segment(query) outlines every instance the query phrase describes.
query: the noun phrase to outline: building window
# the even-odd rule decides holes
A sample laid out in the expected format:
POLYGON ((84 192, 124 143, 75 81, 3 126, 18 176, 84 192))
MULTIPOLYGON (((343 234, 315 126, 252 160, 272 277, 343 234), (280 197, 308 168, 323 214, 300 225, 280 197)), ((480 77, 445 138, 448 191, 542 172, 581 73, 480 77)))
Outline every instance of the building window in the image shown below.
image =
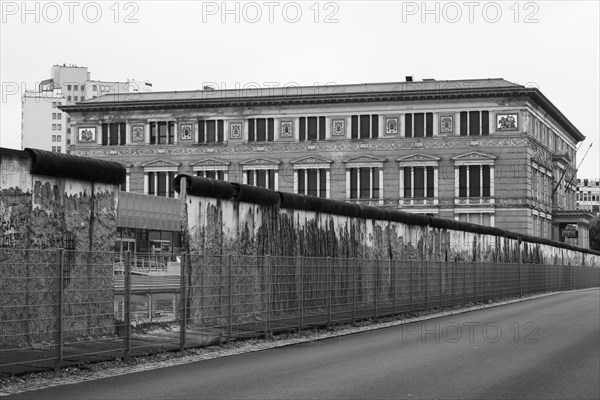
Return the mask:
POLYGON ((126 145, 126 123, 102 123, 102 145, 126 145))
POLYGON ((199 177, 224 181, 226 181, 226 175, 227 175, 226 171, 220 170, 205 170, 201 171, 197 171, 196 174, 199 177))
POLYGON ((378 200, 380 197, 380 174, 381 169, 377 167, 362 167, 358 168, 349 168, 350 182, 350 199, 363 199, 378 200))
POLYGON ((61 146, 52 146, 52 152, 62 153, 61 152, 61 146))
POLYGON ((56 113, 52 113, 52 119, 55 120, 56 118, 56 113))
POLYGON ((75 102, 79 101, 79 100, 78 96, 74 96, 74 100, 75 102))
POLYGON ((71 134, 71 128, 67 128, 67 134, 71 134))
POLYGON ((51 138, 52 142, 56 142, 56 135, 52 135, 52 140, 51 138))
POLYGON ((92 85, 92 91, 97 91, 97 85, 92 85))
POLYGON ((55 131, 58 129, 56 127, 58 126, 56 124, 52 124, 52 130, 55 131))
POLYGON ((199 130, 198 142, 207 144, 212 143, 224 143, 224 120, 220 119, 218 120, 200 120, 198 123, 198 132, 199 130))
POLYGON ((460 113, 460 136, 482 136, 489 135, 489 111, 472 111, 468 112, 464 111, 460 113))
POLYGON ((371 115, 352 115, 351 120, 351 139, 373 139, 378 138, 379 132, 379 116, 375 114, 371 115))
POLYGON ((243 171, 243 183, 246 184, 273 190, 277 190, 277 179, 278 175, 277 170, 273 169, 248 169, 243 171))
POLYGON ((60 120, 62 119, 62 114, 61 113, 57 113, 57 119, 60 120))
POLYGON ((71 96, 67 96, 67 101, 71 101, 71 96))
POLYGON ((57 102, 52 102, 52 108, 56 108, 57 106, 57 102))
POLYGON ((325 140, 326 134, 326 117, 299 117, 299 141, 308 141, 325 140))
POLYGON ((487 226, 491 226, 491 227, 495 226, 495 216, 493 212, 455 212, 455 220, 463 222, 467 222, 480 225, 487 226))
POLYGON ((459 197, 491 197, 491 188, 490 165, 470 165, 468 166, 459 166, 459 197))
POLYGON ((409 113, 405 115, 405 137, 409 138, 412 137, 433 137, 433 113, 415 113, 413 114, 409 113))
POLYGON ((67 85, 67 91, 71 91, 71 85, 67 85))
POLYGON ((329 196, 328 192, 329 180, 329 169, 320 168, 306 169, 299 168, 295 172, 295 192, 299 194, 314 196, 324 198, 328 198, 329 196))
POLYGON ((171 121, 168 122, 165 121, 161 122, 150 122, 150 144, 174 144, 175 132, 175 123, 171 121))
POLYGON ((430 198, 435 198, 435 178, 434 173, 435 170, 433 166, 423 166, 419 167, 403 167, 403 198, 415 198, 417 199, 430 198))
POLYGON ((56 135, 56 140, 57 142, 61 142, 62 140, 62 136, 60 135, 56 135))
POLYGON ((255 119, 248 119, 248 142, 259 142, 274 141, 274 118, 257 118, 255 119))
POLYGON ((61 124, 57 124, 57 130, 61 130, 62 129, 62 125, 61 124))
POLYGON ((148 181, 148 190, 147 194, 162 197, 174 197, 174 190, 172 182, 176 174, 175 172, 159 172, 148 172, 146 173, 148 181))

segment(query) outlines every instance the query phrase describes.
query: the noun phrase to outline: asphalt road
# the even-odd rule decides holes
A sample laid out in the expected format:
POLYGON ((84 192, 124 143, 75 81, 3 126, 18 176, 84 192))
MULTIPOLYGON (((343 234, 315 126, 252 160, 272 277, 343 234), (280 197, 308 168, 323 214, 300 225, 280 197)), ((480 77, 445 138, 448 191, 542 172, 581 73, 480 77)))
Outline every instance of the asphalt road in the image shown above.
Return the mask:
POLYGON ((48 399, 270 399, 585 399, 600 399, 600 290, 561 294, 418 323, 248 354, 217 359, 25 393, 7 398, 48 399))

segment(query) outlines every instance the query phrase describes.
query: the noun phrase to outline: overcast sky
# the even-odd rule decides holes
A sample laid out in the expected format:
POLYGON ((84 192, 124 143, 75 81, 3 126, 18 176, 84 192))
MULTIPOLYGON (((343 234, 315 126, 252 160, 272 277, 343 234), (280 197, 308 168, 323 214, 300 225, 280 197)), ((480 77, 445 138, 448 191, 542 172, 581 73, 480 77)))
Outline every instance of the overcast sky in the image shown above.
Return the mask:
POLYGON ((0 68, 2 88, 0 147, 20 148, 21 93, 24 89, 33 90, 41 80, 49 78, 52 65, 65 63, 88 67, 93 79, 121 81, 131 78, 152 81, 154 91, 193 90, 211 82, 222 88, 244 87, 248 85, 274 86, 403 81, 406 75, 443 80, 482 78, 501 78, 524 85, 535 85, 564 113, 587 138, 580 147, 579 160, 592 141, 593 145, 578 173, 579 177, 600 178, 600 142, 598 117, 600 108, 599 30, 600 10, 598 0, 590 1, 464 1, 449 2, 373 1, 259 1, 255 2, 147 1, 118 2, 86 1, 27 2, 25 10, 22 1, 2 1, 0 68))

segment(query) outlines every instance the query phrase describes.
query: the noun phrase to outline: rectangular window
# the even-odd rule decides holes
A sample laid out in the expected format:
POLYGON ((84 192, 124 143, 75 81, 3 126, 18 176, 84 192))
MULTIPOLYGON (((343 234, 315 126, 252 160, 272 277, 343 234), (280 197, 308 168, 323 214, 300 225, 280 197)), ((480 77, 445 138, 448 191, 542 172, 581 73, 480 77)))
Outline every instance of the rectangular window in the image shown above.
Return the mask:
POLYGON ((405 115, 405 137, 433 137, 433 113, 410 113, 405 115))
POLYGON ((57 119, 60 120, 62 119, 62 114, 61 113, 57 113, 57 119))
POLYGON ((67 101, 71 101, 71 96, 67 96, 67 101))
POLYGON ((405 117, 405 137, 409 138, 413 136, 413 114, 406 114, 405 117))
POLYGON ((150 144, 174 144, 174 127, 175 123, 172 121, 167 122, 163 121, 161 122, 150 122, 150 144))
POLYGON ((56 135, 52 135, 52 140, 51 138, 52 142, 56 142, 56 135))
POLYGON ((56 108, 57 106, 57 102, 52 102, 52 108, 56 108))
POLYGON ((198 124, 199 128, 199 138, 198 136, 199 143, 224 143, 224 120, 220 119, 218 120, 200 120, 198 124))
POLYGON ((92 89, 93 91, 97 91, 97 85, 92 85, 92 89))
POLYGON ((203 178, 219 180, 224 181, 225 179, 225 171, 221 170, 216 171, 212 170, 214 171, 197 171, 196 175, 199 177, 203 177, 203 178))
POLYGON ((126 123, 102 123, 102 145, 126 145, 126 123))
POLYGON ((56 140, 57 142, 61 142, 62 140, 62 136, 60 135, 56 135, 56 140))
POLYGON ((71 91, 71 85, 67 85, 67 91, 71 91))
POLYGON ((275 175, 276 171, 271 169, 267 170, 261 169, 263 170, 248 170, 244 171, 245 176, 247 184, 268 189, 275 190, 275 175))
POLYGON ((325 140, 325 136, 326 132, 325 128, 326 124, 326 120, 325 117, 299 117, 299 141, 310 141, 325 140))
POLYGON ((474 111, 466 112, 464 111, 460 113, 460 136, 472 136, 489 135, 489 111, 474 111))
POLYGON ((476 165, 474 166, 469 166, 469 197, 480 197, 480 167, 476 165))
POLYGON ((429 166, 427 167, 404 167, 404 184, 403 186, 404 198, 434 198, 434 167, 429 166))
POLYGON ((351 139, 373 139, 378 138, 379 132, 379 116, 375 114, 371 115, 367 114, 368 115, 353 115, 351 118, 351 139))
POLYGON ((460 166, 459 169, 459 197, 467 197, 467 167, 465 166, 460 166))
POLYGON ((360 168, 350 168, 350 199, 379 199, 380 184, 379 179, 379 174, 380 168, 376 167, 372 168, 366 167, 360 168))
POLYGON ((489 165, 472 165, 470 166, 459 166, 459 197, 470 197, 474 198, 481 197, 491 197, 491 170, 489 165))
POLYGON ((480 114, 477 110, 476 112, 469 112, 469 136, 478 136, 480 133, 480 114))
POLYGON ((297 193, 324 198, 327 198, 327 169, 297 169, 296 174, 298 185, 297 193))
POLYGON ((148 194, 157 196, 162 197, 174 197, 174 189, 172 183, 175 173, 173 172, 148 172, 148 194))
POLYGON ((274 141, 274 118, 257 118, 255 119, 249 119, 248 122, 249 126, 248 127, 248 142, 259 142, 274 141))
POLYGON ((410 167, 404 167, 404 180, 403 184, 404 192, 404 198, 412 198, 412 168, 410 167))
POLYGON ((414 167, 414 198, 425 198, 425 188, 424 184, 425 172, 425 167, 414 167))

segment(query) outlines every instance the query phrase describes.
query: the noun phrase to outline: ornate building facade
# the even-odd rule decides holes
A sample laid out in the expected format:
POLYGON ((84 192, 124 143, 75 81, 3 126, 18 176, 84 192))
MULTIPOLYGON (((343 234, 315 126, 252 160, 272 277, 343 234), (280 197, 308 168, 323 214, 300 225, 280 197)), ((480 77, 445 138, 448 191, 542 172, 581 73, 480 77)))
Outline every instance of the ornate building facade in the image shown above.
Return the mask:
POLYGON ((501 79, 406 82, 332 86, 143 93, 104 96, 61 107, 76 125, 77 136, 71 144, 72 154, 121 162, 127 167, 128 179, 122 189, 129 192, 175 198, 172 181, 178 173, 190 173, 210 178, 239 182, 278 190, 394 208, 496 227, 561 241, 561 230, 572 220, 585 229, 585 220, 566 212, 575 209, 575 156, 577 143, 586 138, 538 89, 525 87, 501 79))

